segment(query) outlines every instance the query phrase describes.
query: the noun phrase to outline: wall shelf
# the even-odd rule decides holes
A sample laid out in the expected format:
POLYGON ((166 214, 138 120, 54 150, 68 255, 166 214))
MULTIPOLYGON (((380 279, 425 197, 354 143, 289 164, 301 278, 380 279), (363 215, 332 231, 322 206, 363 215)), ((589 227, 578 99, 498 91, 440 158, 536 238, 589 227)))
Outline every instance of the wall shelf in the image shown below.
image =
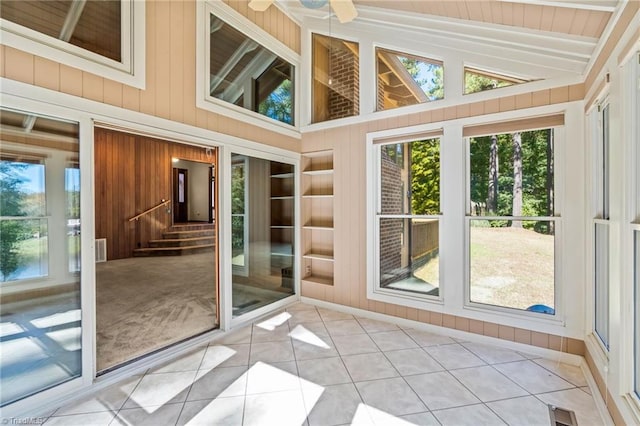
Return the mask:
POLYGON ((302 224, 302 252, 307 253, 302 256, 303 272, 303 281, 325 285, 333 285, 334 268, 333 245, 334 190, 333 183, 333 150, 328 150, 302 154, 302 224))
POLYGON ((275 277, 282 277, 283 288, 287 282, 287 289, 290 284, 294 263, 293 247, 294 243, 294 195, 295 181, 294 166, 289 164, 271 162, 270 177, 270 241, 270 261, 271 275, 275 277), (285 274, 288 280, 285 280, 285 274))

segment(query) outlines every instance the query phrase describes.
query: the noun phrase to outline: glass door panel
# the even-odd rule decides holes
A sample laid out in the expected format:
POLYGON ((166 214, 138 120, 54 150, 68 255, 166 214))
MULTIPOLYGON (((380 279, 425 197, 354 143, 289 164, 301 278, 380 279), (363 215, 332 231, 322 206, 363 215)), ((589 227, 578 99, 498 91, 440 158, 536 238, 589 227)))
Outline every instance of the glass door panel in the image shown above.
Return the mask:
POLYGON ((232 154, 232 263, 233 267, 232 286, 232 295, 233 317, 238 316, 294 294, 294 252, 294 219, 295 215, 294 190, 294 165, 235 154, 232 154))
POLYGON ((78 124, 3 109, 0 114, 3 130, 0 152, 0 296, 0 406, 6 405, 81 376, 81 356, 80 254, 79 241, 81 228, 79 212, 80 200, 78 124), (75 175, 67 170, 70 162, 74 164, 75 175))

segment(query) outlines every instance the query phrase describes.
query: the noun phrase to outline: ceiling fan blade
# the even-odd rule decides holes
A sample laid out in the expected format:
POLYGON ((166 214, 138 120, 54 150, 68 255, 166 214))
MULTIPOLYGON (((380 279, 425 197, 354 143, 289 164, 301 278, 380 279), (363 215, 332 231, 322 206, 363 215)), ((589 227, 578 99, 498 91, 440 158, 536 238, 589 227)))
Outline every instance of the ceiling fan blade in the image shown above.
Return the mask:
POLYGON ((352 1, 353 0, 330 0, 330 4, 338 19, 340 23, 344 23, 351 22, 357 15, 357 11, 352 1))
POLYGON ((273 0, 251 0, 248 5, 252 10, 259 12, 263 12, 271 6, 271 4, 275 1, 273 0))

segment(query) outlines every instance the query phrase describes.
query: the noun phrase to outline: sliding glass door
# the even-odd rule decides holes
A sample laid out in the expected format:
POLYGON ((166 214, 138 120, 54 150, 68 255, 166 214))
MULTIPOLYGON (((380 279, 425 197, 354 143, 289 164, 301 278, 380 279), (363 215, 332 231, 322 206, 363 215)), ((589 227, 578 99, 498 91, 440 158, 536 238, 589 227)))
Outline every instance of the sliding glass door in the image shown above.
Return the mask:
POLYGON ((0 149, 0 354, 0 406, 6 405, 81 376, 82 364, 80 285, 80 196, 78 124, 16 111, 2 110, 0 114, 2 129, 0 149))
POLYGON ((295 212, 294 192, 295 188, 294 165, 237 154, 231 154, 232 263, 232 298, 233 316, 235 317, 295 294, 294 286, 295 242, 294 238, 295 212))

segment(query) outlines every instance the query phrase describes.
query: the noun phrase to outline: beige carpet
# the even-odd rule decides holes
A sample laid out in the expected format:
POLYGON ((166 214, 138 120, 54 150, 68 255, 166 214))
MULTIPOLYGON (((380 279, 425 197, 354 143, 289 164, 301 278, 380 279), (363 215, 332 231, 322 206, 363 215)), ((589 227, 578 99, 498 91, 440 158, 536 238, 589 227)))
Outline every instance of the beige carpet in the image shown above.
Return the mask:
POLYGON ((97 287, 97 370, 101 371, 209 330, 215 328, 215 272, 212 252, 185 256, 136 258, 125 259, 96 264, 97 287))
MULTIPOLYGON (((212 252, 181 256, 149 257, 123 259, 96 264, 97 352, 97 371, 103 371, 212 329, 216 327, 215 296, 215 271, 212 252)), ((233 287, 233 316, 240 315, 288 296, 294 291, 280 287, 281 278, 261 276, 251 278, 235 277, 233 287)))

